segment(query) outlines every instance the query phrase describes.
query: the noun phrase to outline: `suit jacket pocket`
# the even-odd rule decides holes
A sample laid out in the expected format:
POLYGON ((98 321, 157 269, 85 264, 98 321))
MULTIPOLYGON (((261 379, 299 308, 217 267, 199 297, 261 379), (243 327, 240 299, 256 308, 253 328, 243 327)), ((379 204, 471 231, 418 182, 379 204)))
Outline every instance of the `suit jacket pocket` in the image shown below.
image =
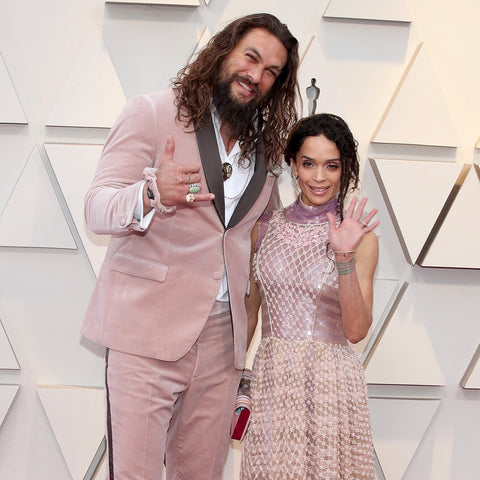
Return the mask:
POLYGON ((112 260, 111 269, 123 273, 130 275, 153 280, 160 282, 165 281, 169 267, 164 264, 150 260, 138 257, 135 257, 121 253, 116 253, 112 260))

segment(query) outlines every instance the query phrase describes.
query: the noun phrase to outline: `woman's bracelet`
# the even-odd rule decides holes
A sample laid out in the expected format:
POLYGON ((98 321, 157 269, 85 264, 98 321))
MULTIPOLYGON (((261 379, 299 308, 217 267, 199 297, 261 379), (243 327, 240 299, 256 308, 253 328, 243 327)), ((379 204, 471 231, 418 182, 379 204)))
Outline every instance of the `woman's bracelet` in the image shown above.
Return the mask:
POLYGON ((344 262, 336 262, 337 270, 337 271, 339 275, 343 275, 350 274, 355 268, 355 258, 353 255, 351 258, 344 262))
POLYGON ((333 251, 333 253, 337 256, 342 256, 346 257, 352 255, 352 254, 354 255, 355 254, 355 250, 349 250, 347 251, 333 251))

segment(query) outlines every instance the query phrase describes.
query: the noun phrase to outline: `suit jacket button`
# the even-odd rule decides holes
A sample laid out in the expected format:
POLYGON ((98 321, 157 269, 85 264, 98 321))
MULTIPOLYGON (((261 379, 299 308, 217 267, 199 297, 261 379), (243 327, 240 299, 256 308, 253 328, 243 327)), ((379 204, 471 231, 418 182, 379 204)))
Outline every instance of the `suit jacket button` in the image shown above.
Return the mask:
POLYGON ((223 272, 218 272, 218 271, 213 273, 213 278, 216 280, 218 280, 222 278, 223 274, 223 272))

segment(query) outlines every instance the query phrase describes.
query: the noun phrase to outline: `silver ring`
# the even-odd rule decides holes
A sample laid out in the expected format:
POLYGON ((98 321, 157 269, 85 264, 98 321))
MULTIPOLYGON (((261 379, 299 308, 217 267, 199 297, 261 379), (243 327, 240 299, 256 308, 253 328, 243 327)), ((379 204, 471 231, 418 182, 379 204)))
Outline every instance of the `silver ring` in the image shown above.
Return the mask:
POLYGON ((186 202, 191 203, 195 201, 195 197, 194 194, 190 193, 189 192, 186 196, 186 202))
POLYGON ((193 183, 189 185, 189 193, 193 193, 191 194, 198 193, 200 190, 200 185, 196 183, 193 183))

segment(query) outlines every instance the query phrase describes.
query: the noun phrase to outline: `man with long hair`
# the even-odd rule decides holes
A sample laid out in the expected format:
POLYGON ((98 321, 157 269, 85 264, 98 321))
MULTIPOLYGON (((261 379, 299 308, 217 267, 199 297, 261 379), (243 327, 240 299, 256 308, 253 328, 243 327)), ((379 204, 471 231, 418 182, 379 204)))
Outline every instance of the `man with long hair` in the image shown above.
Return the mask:
POLYGON ((259 215, 278 204, 277 178, 285 138, 296 116, 298 43, 286 26, 271 14, 254 14, 237 19, 214 36, 193 62, 181 70, 169 89, 136 97, 128 102, 109 134, 93 181, 84 201, 87 225, 96 233, 111 235, 110 244, 82 325, 82 334, 106 347, 106 376, 108 471, 109 480, 159 480, 165 463, 167 480, 220 480, 228 448, 229 429, 237 389, 246 354, 247 322, 244 299, 249 284, 250 232, 259 215))

